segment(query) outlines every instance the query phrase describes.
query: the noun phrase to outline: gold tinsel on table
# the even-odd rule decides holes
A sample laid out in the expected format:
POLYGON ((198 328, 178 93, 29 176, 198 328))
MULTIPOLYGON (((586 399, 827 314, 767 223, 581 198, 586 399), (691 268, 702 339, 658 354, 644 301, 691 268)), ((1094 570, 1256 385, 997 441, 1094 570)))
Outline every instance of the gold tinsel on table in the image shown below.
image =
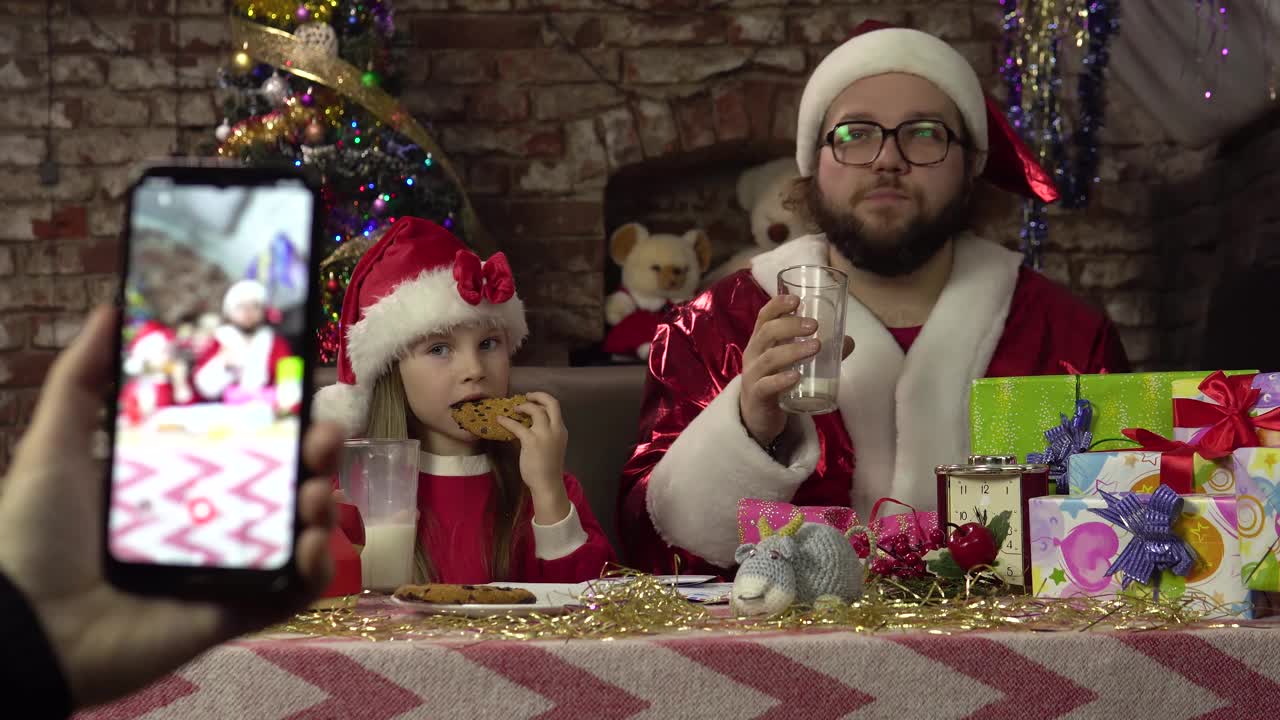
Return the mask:
POLYGON ((483 617, 419 613, 397 614, 365 607, 307 612, 271 631, 330 637, 359 637, 371 640, 407 640, 428 638, 537 640, 590 639, 604 640, 678 633, 834 630, 861 632, 923 631, 935 634, 955 634, 974 631, 1026 631, 1055 632, 1111 630, 1139 631, 1240 626, 1241 620, 1206 620, 1206 611, 1192 609, 1193 602, 1218 614, 1210 600, 1189 593, 1176 601, 1158 602, 1132 597, 1054 599, 996 592, 1003 589, 977 583, 948 588, 936 581, 909 587, 891 580, 877 578, 869 583, 862 598, 852 603, 810 608, 797 607, 769 618, 742 618, 713 613, 708 607, 689 602, 673 588, 648 575, 621 571, 605 576, 612 581, 592 583, 580 599, 581 606, 563 614, 500 614, 483 617))

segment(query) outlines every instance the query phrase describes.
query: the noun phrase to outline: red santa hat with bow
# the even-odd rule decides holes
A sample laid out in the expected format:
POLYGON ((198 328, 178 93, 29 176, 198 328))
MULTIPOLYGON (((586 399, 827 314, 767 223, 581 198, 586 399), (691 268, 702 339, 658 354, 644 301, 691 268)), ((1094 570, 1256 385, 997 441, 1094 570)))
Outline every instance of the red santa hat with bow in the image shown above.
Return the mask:
POLYGON ((977 159, 980 176, 994 185, 1010 192, 1049 203, 1060 196, 1050 174, 1041 167, 1030 150, 1008 123, 998 105, 985 94, 976 73, 967 59, 947 43, 930 34, 869 19, 854 29, 853 36, 826 56, 813 71, 802 94, 798 116, 796 158, 801 176, 809 177, 815 172, 817 155, 823 135, 825 117, 835 99, 849 86, 862 78, 894 72, 916 75, 932 82, 955 103, 980 155, 977 159))
POLYGON ((512 354, 529 335, 523 304, 516 294, 514 281, 504 253, 497 253, 484 262, 446 229, 426 220, 403 216, 362 256, 353 271, 345 293, 340 319, 342 338, 338 358, 338 383, 319 390, 314 398, 313 414, 317 419, 338 422, 354 437, 365 431, 372 387, 395 363, 412 343, 432 333, 443 333, 462 325, 479 324, 506 328, 512 354))

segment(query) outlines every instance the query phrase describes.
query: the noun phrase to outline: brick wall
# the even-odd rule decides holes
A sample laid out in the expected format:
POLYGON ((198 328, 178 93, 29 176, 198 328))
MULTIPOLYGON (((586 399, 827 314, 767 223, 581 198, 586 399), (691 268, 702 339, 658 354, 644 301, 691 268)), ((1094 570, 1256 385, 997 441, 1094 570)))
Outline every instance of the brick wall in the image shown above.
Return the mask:
POLYGON ((1280 113, 1273 112, 1225 141, 1222 152, 1199 173, 1156 189, 1151 195, 1154 212, 1153 232, 1161 249, 1153 272, 1159 276, 1158 326, 1161 341, 1157 351, 1162 363, 1174 367, 1255 368, 1265 371, 1280 370, 1280 339, 1266 320, 1280 268, 1280 212, 1275 201, 1280 189, 1280 113))
MULTIPOLYGON (((437 137, 462 169, 481 216, 511 255, 529 302, 534 338, 522 362, 564 363, 570 351, 600 338, 607 261, 603 243, 611 223, 634 219, 679 225, 702 217, 720 244, 744 242, 745 220, 734 213, 731 179, 748 163, 787 152, 800 89, 809 69, 855 25, 869 16, 928 29, 955 43, 994 90, 1000 17, 996 0, 939 0, 927 3, 864 0, 398 0, 395 15, 410 39, 404 102, 421 119, 433 124, 437 137)), ((0 227, 0 467, 4 467, 53 353, 73 337, 84 309, 111 296, 122 196, 140 160, 188 150, 208 140, 217 123, 216 70, 228 56, 224 0, 71 0, 53 0, 53 105, 46 104, 45 1, 0 0, 0 205, 6 212, 0 227), (61 182, 42 187, 37 168, 48 148, 61 166, 61 182)), ((1153 219, 1152 187, 1164 179, 1196 176, 1205 155, 1175 149, 1120 88, 1112 87, 1101 187, 1087 212, 1054 215, 1046 271, 1104 307, 1121 323, 1129 351, 1140 364, 1161 365, 1160 320, 1168 293, 1159 282, 1161 236, 1153 219)), ((1012 217, 1000 239, 1013 242, 1017 224, 1012 217)))

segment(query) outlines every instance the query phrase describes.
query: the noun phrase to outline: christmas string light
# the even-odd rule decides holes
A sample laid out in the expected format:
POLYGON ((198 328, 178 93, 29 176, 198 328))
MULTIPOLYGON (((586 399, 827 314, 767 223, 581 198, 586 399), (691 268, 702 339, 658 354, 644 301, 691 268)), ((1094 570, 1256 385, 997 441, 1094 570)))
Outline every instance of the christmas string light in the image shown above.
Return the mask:
POLYGON ((228 138, 218 147, 217 152, 220 156, 229 157, 237 155, 248 146, 265 142, 276 142, 288 136, 295 136, 304 131, 310 125, 325 117, 326 113, 305 106, 299 102, 296 96, 288 99, 284 109, 247 119, 232 127, 228 138))
POLYGON ((290 30, 300 24, 313 21, 326 24, 330 23, 334 12, 339 6, 338 0, 316 0, 300 2, 299 0, 235 0, 233 7, 235 12, 249 19, 283 29, 290 30))
MULTIPOLYGON (((1228 11, 1228 0, 1195 0, 1196 16, 1199 21, 1195 41, 1196 53, 1195 62, 1199 64, 1214 62, 1213 70, 1200 76, 1210 76, 1202 95, 1203 101, 1210 102, 1214 100, 1218 78, 1222 68, 1231 56, 1229 37, 1231 15, 1228 11), (1200 32, 1203 28, 1208 30, 1208 38, 1201 42, 1200 32)), ((1272 62, 1271 53, 1267 51, 1267 28, 1264 24, 1262 39, 1264 50, 1262 54, 1263 72, 1267 85, 1266 89, 1268 100, 1273 101, 1277 99, 1276 79, 1272 70, 1272 62)))
POLYGON ((363 251, 400 217, 408 215, 430 219, 454 230, 464 242, 473 242, 468 224, 473 213, 464 211, 465 197, 443 158, 430 152, 433 141, 389 95, 394 94, 395 72, 390 41, 395 30, 390 3, 379 0, 270 1, 233 0, 231 21, 236 38, 219 77, 226 121, 216 130, 216 153, 252 166, 289 165, 316 178, 320 191, 323 236, 332 249, 322 249, 321 273, 311 281, 319 283, 325 322, 317 330, 322 363, 335 362, 341 337, 340 310, 352 270, 363 251), (335 87, 337 76, 325 70, 350 67, 359 88, 335 87), (272 28, 271 44, 259 42, 266 36, 252 34, 251 27, 272 28))

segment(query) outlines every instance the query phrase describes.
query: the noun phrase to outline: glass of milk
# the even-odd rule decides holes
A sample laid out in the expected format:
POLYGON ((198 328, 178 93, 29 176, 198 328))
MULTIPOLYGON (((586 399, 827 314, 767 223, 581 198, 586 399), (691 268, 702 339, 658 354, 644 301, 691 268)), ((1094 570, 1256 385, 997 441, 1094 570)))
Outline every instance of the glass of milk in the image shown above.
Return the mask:
POLYGON ((343 490, 359 509, 365 526, 365 545, 360 554, 363 588, 391 593, 400 586, 412 582, 417 532, 417 501, 419 440, 355 439, 344 442, 339 480, 343 490))
POLYGON ((833 268, 817 265, 800 265, 782 269, 778 275, 778 294, 792 294, 800 297, 800 304, 794 315, 816 319, 819 328, 811 337, 816 337, 822 344, 816 355, 795 366, 802 377, 798 383, 780 396, 780 405, 786 412, 813 415, 828 413, 837 409, 837 398, 842 358, 847 292, 847 275, 833 268))

